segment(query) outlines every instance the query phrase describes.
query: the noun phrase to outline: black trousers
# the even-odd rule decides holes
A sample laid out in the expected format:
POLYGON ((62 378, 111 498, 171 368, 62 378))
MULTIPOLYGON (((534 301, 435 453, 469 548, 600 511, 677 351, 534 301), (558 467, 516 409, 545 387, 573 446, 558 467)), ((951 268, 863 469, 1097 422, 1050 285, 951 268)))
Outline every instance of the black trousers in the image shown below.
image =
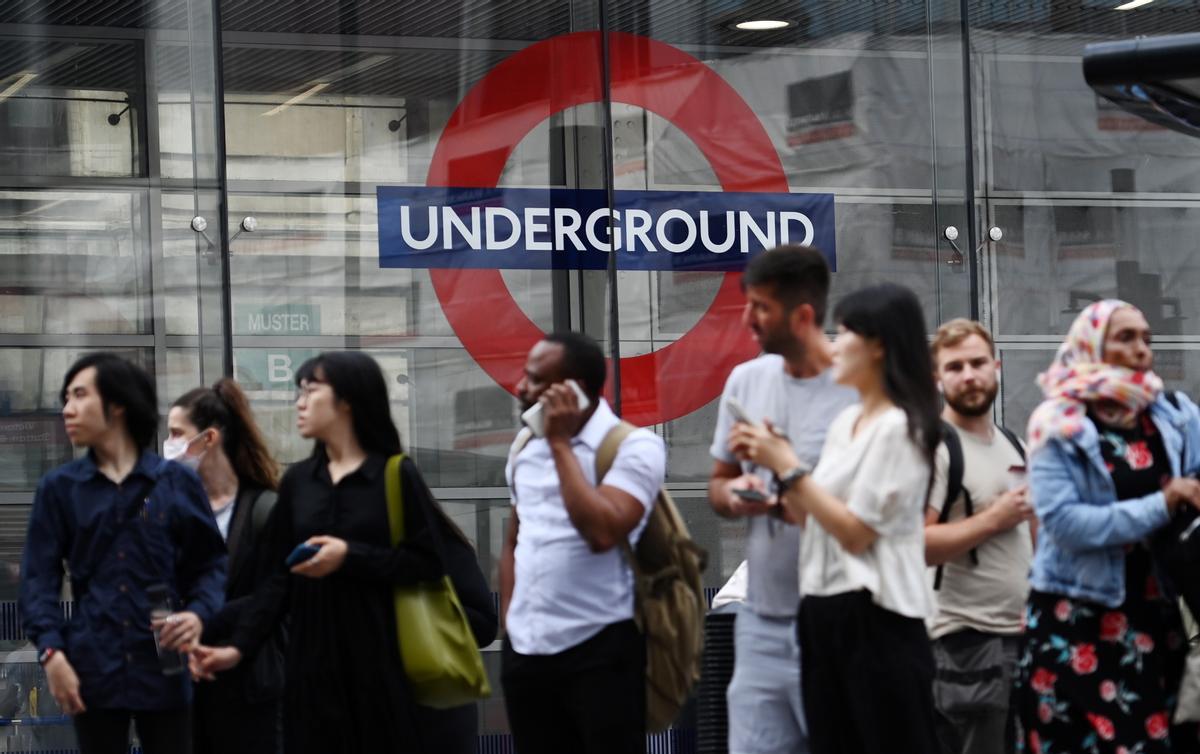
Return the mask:
POLYGON ((826 597, 806 596, 801 601, 798 625, 801 646, 803 698, 812 754, 937 754, 932 692, 934 663, 926 628, 921 620, 905 617, 875 605, 869 592, 858 591, 826 597))
POLYGON ((517 654, 505 641, 501 676, 508 716, 517 754, 645 754, 645 640, 632 620, 608 626, 591 639, 556 655, 534 656, 517 654))
POLYGON ((278 700, 248 704, 237 690, 219 682, 208 684, 196 684, 194 706, 194 754, 280 754, 282 750, 282 701, 278 700))
POLYGON ((130 721, 134 721, 144 754, 190 754, 192 750, 191 712, 190 707, 178 710, 155 711, 102 709, 98 710, 89 710, 74 717, 73 722, 81 754, 127 754, 129 747, 129 735, 130 721))

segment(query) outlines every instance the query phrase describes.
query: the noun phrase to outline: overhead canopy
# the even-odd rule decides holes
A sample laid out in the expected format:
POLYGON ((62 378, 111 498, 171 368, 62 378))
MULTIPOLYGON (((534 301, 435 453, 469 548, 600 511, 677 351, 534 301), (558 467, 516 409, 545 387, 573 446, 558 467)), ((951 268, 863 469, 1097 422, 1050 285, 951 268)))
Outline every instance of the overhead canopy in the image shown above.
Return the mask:
POLYGON ((1200 33, 1187 34, 1091 44, 1085 49, 1083 66, 1086 81, 1097 92, 1126 110, 1156 124, 1200 138, 1200 33))

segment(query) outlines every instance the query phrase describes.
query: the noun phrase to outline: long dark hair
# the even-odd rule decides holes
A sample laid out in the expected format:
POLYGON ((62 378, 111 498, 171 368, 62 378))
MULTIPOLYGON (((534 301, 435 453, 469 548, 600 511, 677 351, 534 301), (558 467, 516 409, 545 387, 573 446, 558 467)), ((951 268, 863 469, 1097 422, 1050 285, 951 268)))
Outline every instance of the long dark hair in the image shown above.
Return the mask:
POLYGON ((101 400, 105 418, 109 418, 111 406, 116 405, 124 408, 125 427, 139 450, 146 450, 154 441, 159 421, 155 383, 147 371, 130 360, 109 352, 96 352, 81 357, 71 366, 64 377, 60 393, 61 400, 65 404, 67 400, 67 389, 78 374, 88 368, 95 368, 94 384, 101 400))
MULTIPOLYGON (((366 451, 392 456, 403 452, 399 433, 391 418, 387 385, 381 369, 373 358, 360 352, 340 351, 323 353, 305 362, 296 372, 297 387, 304 381, 318 381, 330 385, 335 396, 350 406, 353 429, 360 446, 366 451)), ((428 490, 424 480, 420 479, 419 484, 426 489, 432 510, 451 534, 470 546, 470 541, 428 490)), ((313 455, 323 452, 323 444, 319 441, 314 444, 313 455)))
POLYGON ((904 412, 907 418, 909 438, 923 451, 932 473, 936 451, 940 441, 938 397, 921 305, 915 294, 907 287, 886 283, 859 289, 841 300, 835 309, 834 318, 837 323, 860 336, 878 341, 884 350, 883 376, 885 395, 904 412))
MULTIPOLYGON (((399 433, 391 418, 387 385, 381 369, 375 360, 364 353, 351 351, 324 352, 304 362, 297 371, 295 379, 298 387, 303 381, 328 383, 336 397, 350 406, 353 431, 358 442, 365 451, 391 456, 403 452, 399 433)), ((323 452, 323 443, 319 441, 314 444, 313 454, 323 452)))
POLYGON ((269 453, 262 434, 254 419, 247 397, 234 380, 224 377, 210 388, 195 388, 177 399, 173 405, 186 411, 190 422, 200 431, 215 427, 222 432, 222 446, 234 469, 240 483, 263 489, 276 490, 279 476, 279 465, 269 453))

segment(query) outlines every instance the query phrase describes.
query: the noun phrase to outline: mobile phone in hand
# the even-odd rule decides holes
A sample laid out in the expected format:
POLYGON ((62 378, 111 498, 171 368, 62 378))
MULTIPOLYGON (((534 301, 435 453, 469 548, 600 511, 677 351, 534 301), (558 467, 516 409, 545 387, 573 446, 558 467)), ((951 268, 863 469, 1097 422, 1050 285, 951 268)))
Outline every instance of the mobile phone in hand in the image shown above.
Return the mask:
POLYGON ((1012 490, 1017 488, 1025 484, 1027 479, 1027 468, 1023 465, 1012 465, 1007 470, 1007 489, 1012 490))
POLYGON ((725 406, 735 422, 744 423, 750 425, 755 426, 759 423, 751 419, 748 413, 742 405, 736 398, 730 396, 725 399, 725 406))
POLYGON ((290 568, 295 566, 310 559, 320 550, 319 546, 310 544, 306 542, 302 542, 294 548, 292 552, 287 557, 285 561, 285 565, 290 568))
POLYGON ((759 503, 765 503, 769 501, 769 497, 761 491, 750 488, 735 488, 731 491, 744 501, 759 503))
MULTIPOLYGON (((523 413, 521 419, 531 430, 536 437, 544 437, 544 421, 542 404, 538 402, 523 413)), ((576 381, 568 378, 565 382, 575 392, 580 412, 586 412, 590 407, 590 400, 576 381)))

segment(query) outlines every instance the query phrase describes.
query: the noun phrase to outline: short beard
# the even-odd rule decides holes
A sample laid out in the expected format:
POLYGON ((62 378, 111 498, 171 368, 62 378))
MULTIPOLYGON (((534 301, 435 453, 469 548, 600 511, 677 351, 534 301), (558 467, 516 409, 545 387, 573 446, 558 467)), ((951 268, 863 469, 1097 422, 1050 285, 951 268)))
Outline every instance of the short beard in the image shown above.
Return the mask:
POLYGON ((986 399, 980 405, 971 405, 950 396, 944 396, 947 404, 956 412, 962 416, 975 418, 982 416, 990 412, 998 394, 998 385, 994 385, 984 392, 986 399))
POLYGON ((804 342, 793 337, 792 333, 785 331, 776 331, 771 337, 762 339, 760 343, 763 352, 782 356, 786 360, 798 360, 803 359, 806 349, 804 342))

